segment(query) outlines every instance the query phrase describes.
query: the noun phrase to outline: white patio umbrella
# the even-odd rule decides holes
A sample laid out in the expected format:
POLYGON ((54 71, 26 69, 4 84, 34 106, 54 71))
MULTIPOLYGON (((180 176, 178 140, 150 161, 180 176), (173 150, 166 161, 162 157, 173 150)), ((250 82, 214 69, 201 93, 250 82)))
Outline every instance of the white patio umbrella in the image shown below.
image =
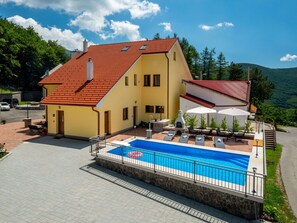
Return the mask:
POLYGON ((202 115, 205 114, 212 113, 216 113, 216 110, 205 107, 195 107, 197 108, 193 108, 186 111, 187 114, 201 114, 201 119, 202 117, 202 115))
POLYGON ((242 110, 243 109, 237 109, 239 108, 231 107, 233 108, 224 109, 219 111, 218 114, 222 114, 229 115, 233 117, 233 132, 234 130, 234 117, 237 116, 246 116, 250 115, 250 112, 242 110))
POLYGON ((195 107, 197 108, 193 108, 186 111, 186 113, 193 114, 203 114, 212 113, 216 113, 216 110, 205 107, 195 107))

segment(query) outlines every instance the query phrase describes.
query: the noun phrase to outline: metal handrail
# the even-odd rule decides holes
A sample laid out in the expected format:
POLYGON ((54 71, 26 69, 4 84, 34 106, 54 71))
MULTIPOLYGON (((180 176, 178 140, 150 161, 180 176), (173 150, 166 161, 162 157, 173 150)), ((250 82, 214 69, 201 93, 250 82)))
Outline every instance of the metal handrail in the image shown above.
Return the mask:
POLYGON ((265 175, 259 173, 237 169, 200 161, 177 157, 159 152, 152 151, 133 147, 123 146, 119 146, 121 150, 119 154, 122 164, 130 163, 153 169, 154 172, 160 172, 167 173, 191 180, 195 183, 199 182, 223 188, 242 193, 246 196, 250 195, 254 197, 262 198, 264 197, 265 175), (131 159, 124 155, 133 151, 139 151, 146 155, 146 161, 142 161, 137 159, 131 159), (174 164, 172 163, 180 165, 179 170, 167 164, 174 164), (162 165, 158 164, 157 160, 162 160, 163 164, 166 163, 166 165, 162 165))
POLYGON ((95 152, 93 151, 99 152, 99 150, 106 147, 106 134, 104 134, 95 136, 89 138, 90 145, 90 149, 89 152, 91 153, 95 152))

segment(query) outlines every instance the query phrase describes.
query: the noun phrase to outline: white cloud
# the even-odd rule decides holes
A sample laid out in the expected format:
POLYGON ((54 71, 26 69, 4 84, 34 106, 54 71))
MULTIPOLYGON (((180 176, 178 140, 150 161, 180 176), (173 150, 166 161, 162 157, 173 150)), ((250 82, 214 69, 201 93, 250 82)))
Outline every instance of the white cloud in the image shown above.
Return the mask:
POLYGON ((103 32, 103 29, 107 27, 109 23, 107 20, 108 16, 125 11, 129 11, 132 19, 136 19, 145 18, 155 15, 160 11, 160 7, 158 4, 145 0, 91 0, 85 1, 63 0, 64 1, 56 0, 49 0, 45 1, 37 0, 0 0, 0 4, 12 2, 18 5, 23 5, 32 8, 38 8, 43 9, 50 8, 54 10, 61 11, 67 14, 70 14, 76 18, 70 21, 69 25, 77 26, 82 30, 88 30, 94 32, 99 33, 103 32))
POLYGON ((111 20, 110 29, 114 32, 110 33, 104 33, 100 34, 101 39, 114 38, 117 36, 125 36, 131 41, 141 40, 144 38, 141 38, 139 30, 139 26, 131 23, 128 21, 115 21, 111 20))
POLYGON ((280 61, 285 62, 292 61, 296 61, 297 59, 297 55, 286 54, 286 55, 280 58, 280 61))
MULTIPOLYGON (((34 20, 34 19, 30 18, 26 19, 18 15, 15 16, 7 18, 7 20, 19 25, 25 28, 32 27, 33 27, 36 32, 45 40, 51 40, 56 41, 57 39, 58 44, 62 45, 63 46, 67 49, 72 50, 77 49, 82 50, 82 43, 84 39, 81 33, 74 33, 70 30, 68 29, 62 30, 55 27, 51 27, 49 28, 43 27, 34 20)), ((94 43, 89 43, 92 44, 94 43)))
POLYGON ((164 27, 164 31, 168 32, 172 32, 172 30, 171 23, 165 22, 161 23, 159 25, 164 27))
MULTIPOLYGON (((145 1, 137 1, 132 4, 130 8, 129 6, 129 11, 131 15, 132 19, 139 18, 144 18, 148 17, 152 15, 156 15, 160 10, 160 6, 157 4, 143 0, 145 1)), ((132 2, 134 1, 129 1, 132 2)))
POLYGON ((199 28, 205 31, 207 31, 216 29, 226 27, 234 27, 234 24, 230 22, 222 22, 220 23, 219 23, 215 25, 212 26, 203 24, 198 26, 200 27, 199 28))

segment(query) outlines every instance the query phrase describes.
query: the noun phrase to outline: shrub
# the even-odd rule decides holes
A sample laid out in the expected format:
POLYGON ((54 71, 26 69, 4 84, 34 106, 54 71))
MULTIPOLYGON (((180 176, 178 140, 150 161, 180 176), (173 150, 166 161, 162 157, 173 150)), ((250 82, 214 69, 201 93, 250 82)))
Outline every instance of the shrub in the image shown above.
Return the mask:
POLYGON ((213 129, 217 129, 218 127, 218 125, 213 117, 212 116, 211 121, 210 127, 213 129))
POLYGON ((196 116, 193 116, 186 114, 184 116, 186 126, 188 126, 188 127, 193 129, 197 127, 197 120, 196 116))
POLYGON ((200 128, 205 129, 207 125, 206 124, 206 120, 204 116, 201 116, 200 128))
POLYGON ((221 123, 221 127, 224 131, 228 128, 227 125, 226 121, 226 117, 224 117, 221 123))
POLYGON ((234 132, 238 132, 240 128, 239 122, 237 118, 234 118, 233 126, 233 130, 234 132))

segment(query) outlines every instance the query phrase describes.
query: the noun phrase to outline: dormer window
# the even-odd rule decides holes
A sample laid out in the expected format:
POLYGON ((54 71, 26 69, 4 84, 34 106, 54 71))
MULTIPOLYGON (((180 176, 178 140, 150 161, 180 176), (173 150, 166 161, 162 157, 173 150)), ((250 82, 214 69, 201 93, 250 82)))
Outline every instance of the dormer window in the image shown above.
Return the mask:
POLYGON ((125 46, 124 49, 123 47, 121 51, 129 51, 127 50, 131 47, 129 46, 125 46))
POLYGON ((138 49, 141 50, 145 50, 147 47, 147 45, 143 45, 138 49))

